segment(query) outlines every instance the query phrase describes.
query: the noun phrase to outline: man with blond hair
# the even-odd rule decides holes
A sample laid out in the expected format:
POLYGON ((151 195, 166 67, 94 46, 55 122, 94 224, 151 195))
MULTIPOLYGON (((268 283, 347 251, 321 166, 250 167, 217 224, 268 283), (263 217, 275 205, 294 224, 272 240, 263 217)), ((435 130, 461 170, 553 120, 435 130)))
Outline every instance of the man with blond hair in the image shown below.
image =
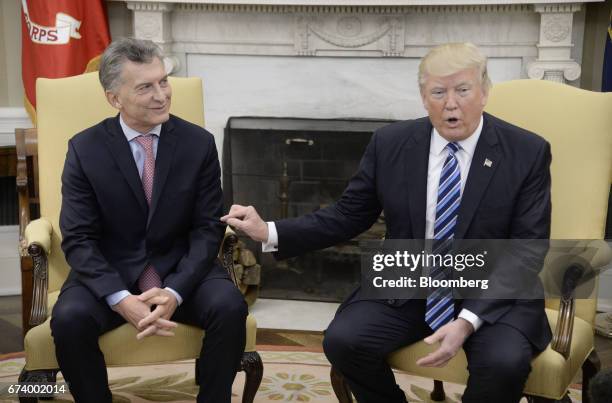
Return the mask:
MULTIPOLYGON (((487 73, 486 58, 473 43, 443 44, 431 50, 421 61, 418 76, 421 98, 429 117, 391 124, 375 132, 365 152, 359 168, 340 199, 335 204, 305 216, 265 223, 253 208, 236 205, 221 219, 264 244, 264 250, 274 250, 276 258, 286 258, 351 239, 369 228, 384 209, 388 239, 432 239, 434 244, 454 239, 547 239, 550 232, 550 145, 540 137, 483 112, 491 84, 487 73)), ((385 359, 392 351, 423 339, 429 344, 440 343, 435 351, 416 361, 421 366, 444 366, 462 347, 466 353, 470 375, 463 398, 464 402, 518 403, 530 369, 530 360, 548 345, 551 335, 544 311, 544 300, 482 299, 454 300, 446 294, 428 293, 427 298, 400 300, 367 300, 359 288, 341 306, 326 332, 323 346, 328 359, 343 375, 360 403, 398 403, 407 401, 385 359)))

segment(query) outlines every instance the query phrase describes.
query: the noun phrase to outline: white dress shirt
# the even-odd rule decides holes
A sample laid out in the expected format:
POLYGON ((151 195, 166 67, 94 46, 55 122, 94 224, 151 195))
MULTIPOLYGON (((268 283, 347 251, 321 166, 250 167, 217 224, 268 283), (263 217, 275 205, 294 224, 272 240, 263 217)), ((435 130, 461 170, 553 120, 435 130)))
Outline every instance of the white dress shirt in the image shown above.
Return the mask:
MULTIPOLYGON (((139 173, 139 177, 142 177, 145 159, 145 153, 143 148, 135 139, 143 134, 129 127, 124 121, 120 114, 119 120, 121 127, 126 138, 127 139, 137 167, 139 173)), ((121 290, 105 297, 107 303, 111 308, 128 296, 133 295, 127 290, 121 290)), ((153 134, 153 149, 154 157, 156 157, 159 139, 161 132, 161 123, 149 131, 147 134, 153 134)), ((176 298, 179 306, 182 302, 182 298, 174 289, 167 287, 165 289, 171 292, 176 298)))
MULTIPOLYGON (((426 216, 426 230, 424 235, 426 239, 433 239, 438 186, 443 165, 448 155, 448 151, 446 147, 449 142, 441 136, 434 127, 431 134, 428 168, 427 185, 426 216)), ((483 119, 482 115, 479 124, 475 131, 468 137, 464 140, 456 142, 461 147, 455 154, 459 166, 461 178, 461 194, 463 194, 474 152, 483 127, 483 119)), ((274 222, 267 222, 269 235, 267 242, 262 243, 262 252, 274 252, 278 250, 278 236, 275 224, 274 222)), ((466 309, 462 309, 458 316, 466 320, 471 323, 475 331, 479 329, 483 322, 479 317, 472 312, 466 309)))

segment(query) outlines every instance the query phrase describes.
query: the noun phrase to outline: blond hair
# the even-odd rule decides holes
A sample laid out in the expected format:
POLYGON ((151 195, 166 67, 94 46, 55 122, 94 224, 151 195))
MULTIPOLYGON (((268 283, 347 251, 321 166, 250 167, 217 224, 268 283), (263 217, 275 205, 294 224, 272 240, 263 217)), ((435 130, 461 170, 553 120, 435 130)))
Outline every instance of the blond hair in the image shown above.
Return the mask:
POLYGON ((484 90, 488 91, 491 86, 491 81, 487 72, 487 58, 474 44, 467 42, 463 43, 451 43, 440 45, 432 49, 424 56, 419 65, 418 80, 421 91, 428 75, 433 75, 442 77, 454 74, 462 70, 476 68, 479 72, 478 76, 481 84, 484 90))

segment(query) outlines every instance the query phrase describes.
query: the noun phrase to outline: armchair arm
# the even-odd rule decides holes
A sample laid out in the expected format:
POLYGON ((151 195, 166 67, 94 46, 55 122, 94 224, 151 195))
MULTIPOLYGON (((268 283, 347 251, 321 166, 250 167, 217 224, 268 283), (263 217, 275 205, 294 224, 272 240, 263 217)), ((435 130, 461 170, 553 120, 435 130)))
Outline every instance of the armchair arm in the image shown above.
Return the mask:
POLYGON ((234 257, 233 257, 235 248, 238 242, 238 238, 234 231, 228 226, 225 233, 220 250, 219 257, 222 263, 223 267, 227 270, 230 277, 236 286, 239 286, 237 276, 235 272, 234 263, 234 257))
POLYGON ((27 249, 28 254, 32 258, 33 266, 33 286, 32 305, 29 322, 30 325, 35 326, 44 322, 47 317, 47 300, 48 278, 48 262, 47 255, 50 253, 52 225, 48 220, 42 218, 30 222, 25 229, 24 234, 24 239, 27 249))
POLYGON ((575 312, 575 289, 579 284, 579 280, 586 274, 594 275, 593 270, 606 265, 612 260, 612 252, 606 242, 602 240, 595 240, 585 245, 584 252, 578 254, 586 264, 574 263, 570 264, 565 271, 561 289, 562 293, 560 303, 557 325, 553 334, 552 349, 563 355, 566 360, 569 356, 571 345, 575 312))
MULTIPOLYGON (((28 253, 33 262, 33 290, 32 307, 29 322, 30 325, 35 326, 44 322, 47 317, 48 262, 47 256, 50 252, 51 248, 51 240, 52 226, 50 222, 44 218, 40 218, 29 223, 25 230, 24 238, 28 253)), ((228 227, 224 236, 219 255, 220 260, 230 276, 233 282, 237 285, 237 278, 234 269, 234 261, 233 256, 235 247, 238 241, 236 234, 228 227)))
POLYGON ((552 349, 560 353, 567 360, 569 356, 571 345, 575 312, 575 297, 574 292, 580 278, 587 268, 579 264, 572 264, 565 270, 562 286, 562 295, 560 300, 560 304, 557 325, 553 334, 552 345, 552 349))
POLYGON ((26 243, 26 247, 29 248, 33 245, 37 245, 43 249, 45 253, 50 254, 51 242, 52 225, 46 218, 40 218, 30 222, 25 229, 24 235, 26 243))

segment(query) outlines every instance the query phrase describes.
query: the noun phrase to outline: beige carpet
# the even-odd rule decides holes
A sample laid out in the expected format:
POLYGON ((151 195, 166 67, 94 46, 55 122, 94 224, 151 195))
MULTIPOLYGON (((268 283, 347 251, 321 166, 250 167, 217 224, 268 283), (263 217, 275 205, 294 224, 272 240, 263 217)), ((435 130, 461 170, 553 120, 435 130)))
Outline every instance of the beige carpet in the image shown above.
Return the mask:
MULTIPOLYGON (((264 364, 264 377, 254 402, 304 402, 319 403, 337 402, 333 393, 329 379, 329 363, 321 352, 299 351, 260 351, 264 364)), ((162 365, 122 367, 109 369, 109 379, 115 402, 185 402, 194 401, 197 391, 194 381, 194 368, 193 361, 170 362, 162 365)), ((399 373, 395 375, 399 384, 406 393, 409 402, 430 402, 428 397, 432 384, 431 380, 399 373)), ((15 382, 25 360, 18 356, 5 356, 0 362, 0 385, 15 382)), ((460 397, 464 387, 453 384, 444 384, 447 395, 447 402, 460 402, 460 397)), ((239 373, 233 385, 232 402, 241 402, 244 373, 239 373)), ((55 402, 72 402, 69 394, 56 396, 55 402)), ((572 389, 571 396, 573 402, 581 402, 579 392, 572 389)), ((0 402, 14 402, 18 399, 0 395, 0 402)), ((57 377, 59 382, 63 381, 61 374, 57 377)))

